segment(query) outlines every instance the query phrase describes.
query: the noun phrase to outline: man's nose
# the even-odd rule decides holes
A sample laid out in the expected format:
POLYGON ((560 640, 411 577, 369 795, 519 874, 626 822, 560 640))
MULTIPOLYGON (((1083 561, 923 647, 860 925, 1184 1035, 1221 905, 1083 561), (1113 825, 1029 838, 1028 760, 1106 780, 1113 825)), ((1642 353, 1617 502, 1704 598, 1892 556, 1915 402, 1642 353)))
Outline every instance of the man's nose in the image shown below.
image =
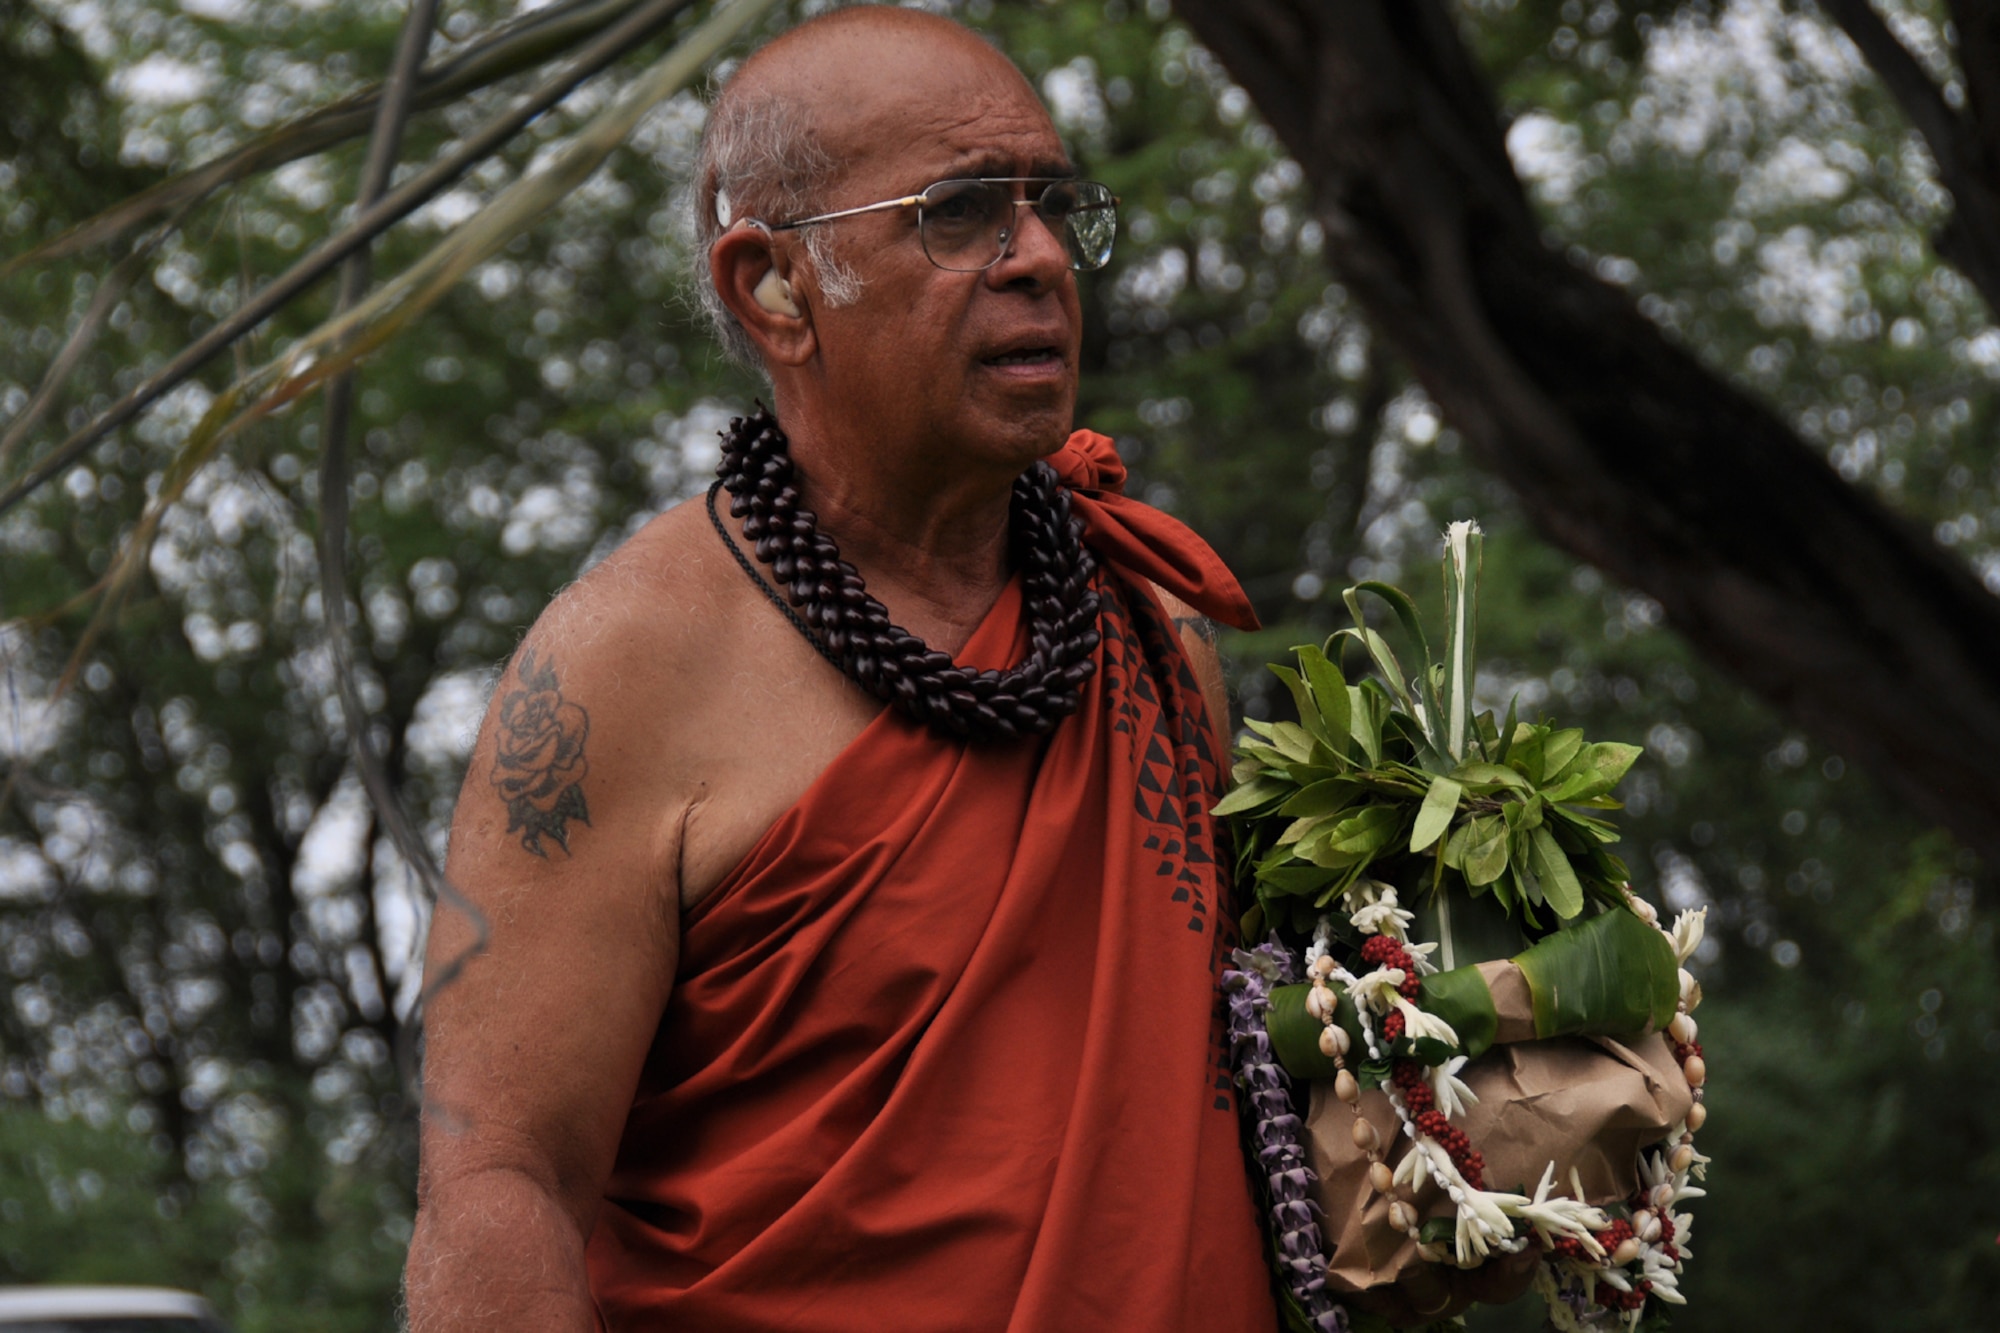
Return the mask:
POLYGON ((1070 269, 1068 251, 1054 226, 1044 218, 1032 200, 1016 201, 1014 220, 1003 255, 987 272, 989 283, 1003 287, 1025 285, 1037 291, 1054 287, 1070 269))

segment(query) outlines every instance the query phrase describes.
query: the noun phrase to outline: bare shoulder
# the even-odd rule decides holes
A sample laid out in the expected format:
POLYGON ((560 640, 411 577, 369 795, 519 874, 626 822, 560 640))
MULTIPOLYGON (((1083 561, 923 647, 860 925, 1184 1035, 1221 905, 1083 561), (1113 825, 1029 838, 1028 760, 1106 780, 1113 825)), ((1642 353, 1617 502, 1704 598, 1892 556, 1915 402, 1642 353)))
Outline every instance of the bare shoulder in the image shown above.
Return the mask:
POLYGON ((710 525, 699 498, 655 517, 611 554, 554 597, 523 640, 523 648, 558 644, 580 670, 605 678, 598 684, 613 692, 633 683, 634 674, 666 674, 665 667, 691 665, 714 648, 717 622, 730 616, 732 596, 743 578, 710 525))
POLYGON ((658 826, 657 814, 671 819, 673 786, 685 780, 689 720, 701 714, 706 660, 717 648, 719 556, 728 559, 711 531, 704 545, 685 504, 654 521, 555 598, 530 629, 497 680, 461 798, 454 853, 466 838, 506 845, 515 853, 552 864, 588 858, 588 842, 613 842, 621 856, 653 861, 670 851, 671 828, 658 826), (635 817, 652 827, 632 828, 635 817))
POLYGON ((593 887, 613 883, 663 892, 662 911, 686 910, 717 886, 831 759, 880 709, 825 663, 778 609, 736 540, 720 533, 698 497, 656 518, 551 603, 500 676, 455 823, 454 853, 462 834, 516 863, 522 855, 548 864, 515 868, 530 874, 611 855, 614 873, 589 872, 593 887))

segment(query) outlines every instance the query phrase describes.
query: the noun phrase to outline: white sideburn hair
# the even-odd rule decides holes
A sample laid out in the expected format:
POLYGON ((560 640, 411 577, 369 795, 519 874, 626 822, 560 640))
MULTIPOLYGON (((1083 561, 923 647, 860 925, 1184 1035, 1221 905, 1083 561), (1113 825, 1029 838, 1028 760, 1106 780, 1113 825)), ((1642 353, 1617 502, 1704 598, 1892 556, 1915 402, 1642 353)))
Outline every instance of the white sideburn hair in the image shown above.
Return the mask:
MULTIPOLYGON (((823 211, 822 201, 837 167, 795 104, 775 96, 729 98, 725 88, 704 129, 695 170, 696 189, 692 193, 693 231, 692 275, 699 302, 727 356, 751 369, 761 369, 754 344, 716 292, 707 261, 712 244, 732 222, 752 218, 786 220, 823 211)), ((808 227, 799 232, 823 302, 835 309, 852 303, 861 295, 862 278, 836 256, 830 228, 808 227)))

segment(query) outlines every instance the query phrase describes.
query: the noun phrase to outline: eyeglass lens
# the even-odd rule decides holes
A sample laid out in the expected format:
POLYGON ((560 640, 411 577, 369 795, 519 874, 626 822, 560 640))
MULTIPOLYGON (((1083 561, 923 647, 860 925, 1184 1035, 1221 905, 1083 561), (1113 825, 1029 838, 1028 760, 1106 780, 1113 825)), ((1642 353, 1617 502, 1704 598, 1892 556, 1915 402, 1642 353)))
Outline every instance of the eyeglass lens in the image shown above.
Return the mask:
MULTIPOLYGON (((993 181, 953 180, 938 183, 926 190, 919 206, 919 230, 926 254, 937 267, 958 271, 980 271, 997 262, 1012 238, 1018 206, 1009 185, 993 181)), ((1108 262, 1116 235, 1116 202, 1108 187, 1096 182, 1063 180, 1050 183, 1032 203, 1037 213, 1062 240, 1072 269, 1095 270, 1108 262)))

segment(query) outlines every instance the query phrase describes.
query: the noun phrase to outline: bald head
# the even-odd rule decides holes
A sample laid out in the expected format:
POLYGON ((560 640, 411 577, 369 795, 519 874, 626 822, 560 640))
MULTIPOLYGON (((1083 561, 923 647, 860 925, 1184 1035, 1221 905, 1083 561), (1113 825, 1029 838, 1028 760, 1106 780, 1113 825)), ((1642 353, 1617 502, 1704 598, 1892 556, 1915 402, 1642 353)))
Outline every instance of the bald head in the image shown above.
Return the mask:
POLYGON ((732 100, 778 98, 790 104, 815 128, 827 150, 843 160, 872 146, 856 137, 856 130, 878 118, 886 106, 905 103, 917 85, 945 95, 980 78, 997 75, 1034 99, 1033 89, 1012 63, 979 35, 951 20, 925 12, 880 5, 856 5, 821 16, 781 35, 752 55, 733 78, 717 106, 717 115, 725 115, 732 100))
MULTIPOLYGON (((1002 88, 1016 118, 1024 106, 1048 125, 1032 87, 1010 60, 972 31, 951 20, 920 11, 870 4, 839 9, 790 29, 751 55, 720 92, 704 133, 693 198, 697 288, 725 349, 744 364, 754 364, 752 346, 713 290, 704 256, 711 242, 733 222, 751 217, 776 222, 873 200, 833 200, 841 183, 880 165, 878 156, 908 142, 912 116, 935 121, 937 134, 996 113, 992 89, 1002 88)), ((822 300, 838 308, 859 296, 859 278, 838 259, 835 235, 824 227, 801 232, 822 300)), ((920 189, 928 180, 897 189, 920 189)))
POLYGON ((788 30, 749 56, 730 83, 730 91, 756 92, 777 86, 807 101, 828 90, 845 96, 848 83, 879 82, 894 69, 908 73, 914 66, 907 62, 939 60, 953 54, 1019 73, 986 39, 956 21, 923 11, 882 4, 857 4, 834 10, 788 30))

